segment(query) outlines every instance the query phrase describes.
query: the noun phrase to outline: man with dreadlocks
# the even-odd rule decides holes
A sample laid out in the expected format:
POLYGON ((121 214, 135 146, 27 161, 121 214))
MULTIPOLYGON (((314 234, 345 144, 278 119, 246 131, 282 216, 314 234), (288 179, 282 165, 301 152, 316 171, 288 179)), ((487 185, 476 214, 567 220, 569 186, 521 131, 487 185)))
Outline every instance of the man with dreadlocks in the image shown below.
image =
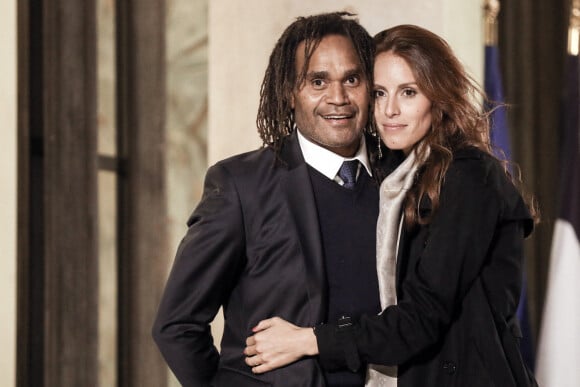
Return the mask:
MULTIPOLYGON (((330 321, 346 326, 363 313, 379 313, 380 307, 375 261, 375 229, 378 212, 378 185, 373 179, 367 149, 368 120, 371 107, 373 48, 372 38, 349 13, 328 13, 298 19, 286 29, 273 49, 262 86, 257 124, 264 146, 259 150, 232 157, 213 166, 207 172, 203 197, 188 222, 188 230, 179 247, 153 329, 153 335, 168 364, 184 386, 264 386, 359 387, 364 385, 364 374, 348 371, 324 373, 314 358, 305 358, 266 374, 253 374, 251 369, 263 361, 258 355, 245 359, 246 338, 261 319, 279 316, 299 326, 311 326, 330 321), (220 353, 214 347, 209 325, 221 305, 224 310, 225 324, 220 353)), ((351 369, 365 369, 353 363, 351 369)))

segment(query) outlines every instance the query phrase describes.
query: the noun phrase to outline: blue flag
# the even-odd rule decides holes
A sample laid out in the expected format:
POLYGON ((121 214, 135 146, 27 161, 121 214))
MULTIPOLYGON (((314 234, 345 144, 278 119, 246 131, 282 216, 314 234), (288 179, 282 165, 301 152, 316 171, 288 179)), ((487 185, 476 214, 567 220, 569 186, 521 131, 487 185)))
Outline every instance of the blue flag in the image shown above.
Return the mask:
POLYGON ((490 101, 487 107, 489 109, 493 109, 491 116, 491 140, 492 144, 499 152, 496 153, 499 158, 511 160, 511 145, 505 107, 503 106, 504 98, 501 73, 499 63, 499 51, 497 47, 487 45, 485 48, 485 70, 484 81, 485 91, 490 101))
MULTIPOLYGON (((485 76, 484 83, 485 91, 490 101, 487 108, 493 110, 490 117, 491 125, 491 140, 496 155, 501 159, 505 159, 511 161, 511 150, 509 132, 505 107, 503 106, 504 98, 501 73, 499 63, 499 51, 497 46, 485 45, 485 76)), ((521 325, 523 337, 521 343, 521 350, 524 360, 530 369, 534 369, 534 352, 533 341, 529 321, 525 269, 522 281, 522 291, 517 311, 517 316, 521 325)))

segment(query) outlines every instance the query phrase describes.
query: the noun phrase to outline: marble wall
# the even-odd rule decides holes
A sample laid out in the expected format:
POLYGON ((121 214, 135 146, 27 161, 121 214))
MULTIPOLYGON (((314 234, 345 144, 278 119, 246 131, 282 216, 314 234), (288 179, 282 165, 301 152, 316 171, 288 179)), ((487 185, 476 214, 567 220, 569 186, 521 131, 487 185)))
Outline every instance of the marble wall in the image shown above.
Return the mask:
MULTIPOLYGON (((207 166, 208 82, 208 0, 167 0, 167 163, 168 234, 171 251, 168 263, 170 264, 178 244, 186 230, 186 222, 201 196, 203 180, 207 166)), ((179 385, 170 372, 168 385, 178 387, 179 385)))
MULTIPOLYGON (((168 273, 173 258, 173 254, 186 229, 185 222, 201 197, 202 182, 207 166, 207 126, 208 102, 207 93, 208 1, 167 0, 166 60, 167 72, 167 113, 166 117, 167 169, 166 174, 167 182, 168 236, 172 252, 166 257, 168 273)), ((99 326, 99 344, 100 385, 105 386, 115 385, 116 379, 116 256, 116 209, 115 192, 116 178, 112 172, 99 172, 100 261, 99 326)), ((115 132, 115 6, 113 0, 98 0, 98 90, 99 154, 112 156, 116 155, 115 132)), ((179 385, 170 375, 170 385, 179 385)))
MULTIPOLYGON (((117 362, 117 246, 116 239, 117 223, 116 210, 116 188, 117 178, 115 173, 111 171, 98 171, 98 209, 99 255, 98 336, 99 386, 116 386, 117 362)), ((115 67, 115 0, 97 0, 97 90, 98 150, 99 154, 114 157, 116 156, 116 113, 115 84, 116 80, 115 67)))
POLYGON ((170 246, 175 248, 185 231, 185 223, 200 198, 203 180, 207 166, 208 82, 208 23, 208 0, 168 0, 167 5, 167 141, 168 150, 167 157, 167 172, 168 204, 170 231, 170 246))

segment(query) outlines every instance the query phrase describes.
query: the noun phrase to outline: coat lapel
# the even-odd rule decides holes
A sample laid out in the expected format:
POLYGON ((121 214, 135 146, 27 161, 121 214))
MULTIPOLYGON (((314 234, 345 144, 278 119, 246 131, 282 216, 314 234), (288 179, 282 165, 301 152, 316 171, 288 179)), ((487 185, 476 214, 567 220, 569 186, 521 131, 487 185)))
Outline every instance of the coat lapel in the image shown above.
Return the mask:
POLYGON ((309 297, 312 318, 315 323, 320 323, 324 321, 327 301, 326 286, 326 276, 317 210, 307 165, 302 155, 295 132, 287 138, 279 156, 288 166, 288 171, 281 184, 289 206, 291 215, 295 224, 299 240, 302 247, 307 283, 307 289, 309 297))

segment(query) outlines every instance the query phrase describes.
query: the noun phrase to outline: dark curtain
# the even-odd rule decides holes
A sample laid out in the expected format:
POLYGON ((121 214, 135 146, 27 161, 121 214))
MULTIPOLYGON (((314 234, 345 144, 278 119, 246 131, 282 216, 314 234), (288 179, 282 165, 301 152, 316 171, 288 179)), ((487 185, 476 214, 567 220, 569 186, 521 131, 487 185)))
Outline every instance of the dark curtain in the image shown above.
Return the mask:
POLYGON ((548 271, 553 226, 557 213, 559 152, 562 129, 560 116, 564 63, 567 45, 567 32, 571 0, 506 0, 501 2, 501 11, 499 17, 499 37, 506 102, 510 105, 508 116, 512 135, 513 159, 520 167, 524 184, 528 192, 536 197, 541 213, 541 221, 532 237, 526 243, 526 269, 531 328, 535 339, 540 325, 548 271))

